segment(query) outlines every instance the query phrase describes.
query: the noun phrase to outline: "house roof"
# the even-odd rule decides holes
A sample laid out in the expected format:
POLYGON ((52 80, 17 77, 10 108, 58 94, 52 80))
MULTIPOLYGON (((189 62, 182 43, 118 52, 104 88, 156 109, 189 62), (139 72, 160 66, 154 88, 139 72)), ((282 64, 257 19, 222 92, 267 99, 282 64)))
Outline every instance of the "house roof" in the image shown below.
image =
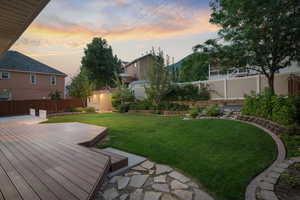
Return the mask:
POLYGON ((9 1, 1 1, 0 12, 1 13, 0 18, 1 23, 0 24, 0 56, 4 54, 13 44, 20 36, 26 29, 41 11, 47 4, 50 0, 31 0, 21 1, 11 0, 9 1))
POLYGON ((66 74, 51 67, 38 61, 31 58, 23 54, 16 51, 8 51, 1 57, 0 58, 0 70, 16 71, 27 72, 43 73, 48 74, 53 74, 66 76, 66 74))
POLYGON ((152 56, 152 54, 147 54, 145 55, 140 57, 132 61, 125 65, 125 68, 134 63, 138 62, 138 61, 143 59, 149 56, 152 56))

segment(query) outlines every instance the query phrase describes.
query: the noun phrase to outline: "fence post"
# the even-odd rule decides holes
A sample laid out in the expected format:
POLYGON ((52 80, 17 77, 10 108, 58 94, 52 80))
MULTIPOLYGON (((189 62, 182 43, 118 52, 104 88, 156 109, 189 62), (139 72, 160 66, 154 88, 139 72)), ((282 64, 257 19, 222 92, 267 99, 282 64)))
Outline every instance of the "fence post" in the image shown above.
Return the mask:
POLYGON ((256 79, 256 83, 257 87, 256 86, 257 90, 258 91, 256 91, 258 95, 260 93, 261 89, 260 87, 261 83, 260 75, 257 75, 256 79))
POLYGON ((224 98, 226 101, 228 97, 227 94, 227 80, 225 77, 224 82, 224 98))

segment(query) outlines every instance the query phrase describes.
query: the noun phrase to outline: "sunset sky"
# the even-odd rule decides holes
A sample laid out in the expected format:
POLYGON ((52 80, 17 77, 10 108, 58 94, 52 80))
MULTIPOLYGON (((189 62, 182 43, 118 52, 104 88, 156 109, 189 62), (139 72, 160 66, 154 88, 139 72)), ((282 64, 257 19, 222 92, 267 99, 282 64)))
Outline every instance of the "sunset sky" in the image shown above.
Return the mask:
POLYGON ((130 61, 140 56, 153 47, 157 48, 160 47, 168 54, 177 61, 192 52, 192 47, 197 44, 203 42, 207 39, 216 37, 217 27, 209 23, 209 0, 51 0, 47 6, 29 27, 11 49, 19 51, 66 73, 71 77, 79 71, 80 63, 84 47, 91 41, 93 37, 104 37, 112 47, 115 54, 121 59, 125 61, 130 61))

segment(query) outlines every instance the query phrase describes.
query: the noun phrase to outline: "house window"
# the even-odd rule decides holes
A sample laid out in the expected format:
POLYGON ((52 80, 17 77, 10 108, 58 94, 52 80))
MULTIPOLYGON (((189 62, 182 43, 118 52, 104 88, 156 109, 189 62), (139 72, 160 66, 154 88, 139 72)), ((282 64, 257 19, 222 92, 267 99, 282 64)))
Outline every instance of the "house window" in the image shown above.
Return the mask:
POLYGON ((11 92, 10 92, 6 90, 2 90, 4 91, 0 91, 0 101, 6 100, 10 100, 11 98, 11 92))
POLYGON ((31 84, 36 84, 37 82, 37 78, 36 74, 30 74, 30 80, 31 84))
POLYGON ((51 85, 56 85, 56 76, 51 76, 50 79, 51 85))
POLYGON ((3 79, 10 79, 10 73, 8 72, 0 72, 0 78, 3 79))

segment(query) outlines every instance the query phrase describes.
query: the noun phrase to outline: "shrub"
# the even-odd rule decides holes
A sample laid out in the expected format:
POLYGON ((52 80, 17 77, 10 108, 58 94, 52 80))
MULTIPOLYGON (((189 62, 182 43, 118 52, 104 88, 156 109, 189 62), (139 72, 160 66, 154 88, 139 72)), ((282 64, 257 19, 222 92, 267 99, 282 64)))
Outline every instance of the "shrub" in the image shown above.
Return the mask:
POLYGON ((293 124, 286 126, 286 134, 291 136, 294 135, 299 135, 300 137, 300 126, 295 123, 296 124, 293 124))
POLYGON ((194 108, 192 108, 189 112, 189 113, 192 118, 196 118, 198 115, 198 108, 196 107, 194 108))
POLYGON ((269 90, 266 90, 260 94, 251 93, 251 95, 244 96, 246 100, 242 110, 242 115, 251 115, 268 119, 276 122, 280 124, 287 125, 296 123, 299 124, 300 110, 300 97, 299 95, 287 97, 272 94, 269 90))
POLYGON ((221 111, 217 105, 211 105, 213 106, 209 106, 204 109, 204 111, 205 115, 210 116, 219 116, 221 113, 221 111))
POLYGON ((83 111, 92 113, 96 112, 96 109, 94 107, 87 107, 83 109, 85 110, 83 111))
POLYGON ((48 95, 51 100, 61 100, 62 98, 61 99, 61 94, 57 89, 56 91, 52 92, 54 91, 50 92, 50 94, 48 95))
POLYGON ((119 104, 117 108, 118 112, 123 113, 128 112, 129 108, 130 105, 128 104, 120 104, 120 106, 119 104))
POLYGON ((124 104, 130 102, 134 102, 135 98, 133 93, 130 89, 126 88, 120 88, 118 89, 112 93, 112 104, 116 109, 119 105, 124 104))
POLYGON ((82 107, 72 107, 71 109, 70 107, 70 112, 83 112, 84 110, 84 108, 82 107))
POLYGON ((164 100, 171 101, 194 101, 209 100, 210 98, 210 92, 208 86, 204 85, 205 84, 200 84, 200 90, 199 87, 191 84, 189 84, 187 85, 182 86, 176 85, 172 85, 172 86, 169 92, 165 95, 164 100))

